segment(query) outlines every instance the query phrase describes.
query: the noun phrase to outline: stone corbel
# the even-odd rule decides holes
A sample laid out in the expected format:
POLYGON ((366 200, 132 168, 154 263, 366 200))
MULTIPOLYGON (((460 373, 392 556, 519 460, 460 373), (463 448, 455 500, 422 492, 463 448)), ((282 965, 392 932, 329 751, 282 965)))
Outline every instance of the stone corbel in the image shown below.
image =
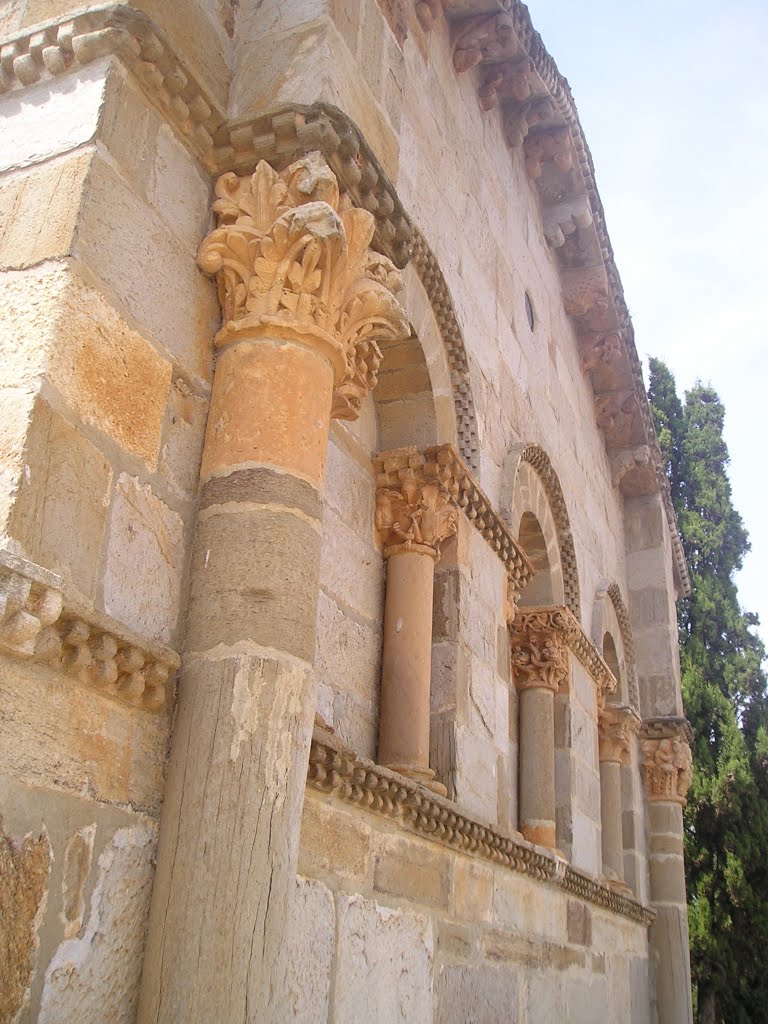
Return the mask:
POLYGON ((623 390, 616 392, 609 392, 595 396, 595 404, 596 422, 599 428, 604 432, 606 443, 609 447, 619 447, 631 443, 634 424, 638 409, 638 396, 634 390, 623 390))
POLYGON ((679 717, 664 717, 644 720, 639 730, 641 753, 641 768, 649 801, 654 802, 665 801, 685 806, 692 775, 692 758, 690 744, 692 740, 692 731, 686 719, 679 717))
POLYGON ((639 715, 628 705, 606 704, 601 711, 598 721, 599 757, 601 762, 616 762, 622 764, 629 764, 632 737, 638 730, 640 723, 639 715))
POLYGON ((563 270, 561 276, 564 303, 567 315, 575 318, 580 321, 587 321, 584 326, 588 326, 589 319, 595 316, 599 316, 610 308, 610 292, 607 276, 603 265, 584 268, 563 270))
POLYGON ((454 69, 459 73, 466 72, 481 62, 498 61, 519 55, 519 46, 511 17, 506 14, 489 14, 473 17, 459 23, 459 27, 454 39, 453 58, 454 69))
POLYGON ((617 366, 621 361, 623 354, 623 348, 620 335, 615 331, 584 334, 578 336, 581 368, 584 373, 596 370, 609 370, 617 366))
POLYGON ((528 175, 535 179, 540 177, 542 173, 542 164, 551 162, 562 173, 569 171, 573 165, 573 159, 570 134, 566 126, 555 129, 528 134, 524 141, 525 165, 528 175))
POLYGON ((339 192, 337 178, 319 153, 311 153, 279 173, 263 160, 252 175, 238 176, 229 171, 217 180, 214 207, 218 225, 202 242, 197 259, 202 270, 216 276, 224 321, 215 341, 220 348, 247 334, 251 337, 277 331, 281 337, 292 336, 322 350, 334 368, 333 416, 354 420, 368 391, 374 386, 381 359, 379 341, 402 338, 409 333, 408 320, 393 295, 400 288, 400 274, 388 258, 371 250, 375 218, 367 211, 355 208, 339 192))
POLYGON ((624 497, 638 497, 658 492, 658 482, 655 462, 650 445, 639 445, 634 447, 614 449, 610 453, 610 461, 613 485, 619 488, 624 497))
POLYGON ((522 102, 528 99, 532 92, 533 65, 530 59, 526 57, 516 62, 504 62, 489 68, 478 94, 480 105, 483 110, 488 111, 496 107, 503 98, 510 98, 522 102))
POLYGON ((585 194, 573 196, 559 202, 548 205, 544 211, 544 229, 547 240, 554 248, 559 248, 565 244, 566 237, 573 235, 577 229, 589 227, 592 223, 592 214, 588 198, 585 194))
POLYGON ((522 145, 530 130, 535 127, 551 120, 555 115, 555 106, 549 98, 537 96, 524 103, 519 103, 512 101, 506 102, 503 107, 503 124, 506 141, 511 147, 516 148, 522 145))

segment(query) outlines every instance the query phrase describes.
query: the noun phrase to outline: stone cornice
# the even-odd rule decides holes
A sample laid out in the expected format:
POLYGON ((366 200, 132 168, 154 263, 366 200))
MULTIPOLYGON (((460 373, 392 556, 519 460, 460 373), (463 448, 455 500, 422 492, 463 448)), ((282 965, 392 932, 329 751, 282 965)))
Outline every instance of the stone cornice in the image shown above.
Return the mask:
POLYGON ((0 653, 57 669, 72 679, 111 698, 151 712, 161 712, 166 704, 169 677, 179 668, 180 658, 176 652, 137 635, 108 616, 92 608, 80 594, 65 585, 57 575, 7 551, 0 551, 0 653))
POLYGON ((685 806, 692 775, 692 759, 690 745, 694 737, 690 724, 685 718, 677 716, 649 718, 642 722, 639 729, 641 756, 641 768, 648 798, 651 802, 662 801, 678 803, 685 806))
POLYGON ((593 642, 587 637, 573 613, 565 606, 537 606, 519 609, 509 628, 513 657, 513 666, 516 670, 516 682, 536 676, 539 670, 531 659, 534 650, 536 660, 543 656, 544 665, 551 663, 550 679, 539 683, 524 681, 522 685, 547 685, 554 689, 562 688, 568 684, 556 655, 556 648, 569 649, 579 660, 596 684, 598 695, 598 707, 602 706, 607 694, 616 692, 617 682, 610 669, 597 650, 593 642), (514 654, 516 649, 519 653, 516 665, 514 654), (548 649, 553 654, 552 660, 547 654, 548 649))
POLYGON ((631 322, 605 222, 604 212, 596 184, 593 164, 567 80, 562 77, 533 26, 527 7, 519 0, 440 0, 429 5, 430 19, 421 19, 426 29, 442 12, 450 20, 454 67, 458 74, 469 72, 477 76, 478 100, 484 110, 500 105, 507 143, 513 148, 522 147, 525 166, 540 199, 546 238, 558 255, 566 310, 573 320, 585 372, 589 374, 595 394, 596 417, 610 453, 646 446, 650 457, 637 467, 628 459, 614 479, 625 495, 660 491, 664 502, 670 530, 678 590, 684 595, 690 592, 690 582, 668 485, 656 439, 631 322))
POLYGON ((442 488, 457 508, 463 512, 503 562, 508 576, 510 590, 515 597, 520 593, 532 576, 532 569, 525 555, 453 446, 446 444, 427 448, 420 453, 416 448, 406 448, 378 454, 375 461, 376 487, 386 489, 394 485, 413 458, 423 462, 421 473, 433 479, 440 479, 442 488))
POLYGON ((575 869, 551 852, 510 835, 459 810, 456 805, 406 778, 372 762, 359 758, 325 730, 315 728, 310 750, 307 784, 310 788, 388 819, 422 837, 562 889, 586 901, 647 927, 655 920, 653 911, 631 897, 617 893, 582 871, 575 869))

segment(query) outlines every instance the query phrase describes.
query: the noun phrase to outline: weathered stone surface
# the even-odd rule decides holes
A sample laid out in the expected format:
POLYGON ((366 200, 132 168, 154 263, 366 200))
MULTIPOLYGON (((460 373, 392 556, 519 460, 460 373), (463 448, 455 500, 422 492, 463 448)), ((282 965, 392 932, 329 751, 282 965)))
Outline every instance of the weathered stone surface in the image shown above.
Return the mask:
POLYGON ((491 914, 493 895, 493 873, 491 869, 462 857, 457 857, 454 864, 453 881, 453 903, 454 915, 461 920, 474 921, 488 920, 491 914))
POLYGON ((108 460, 79 432, 39 397, 34 403, 26 443, 16 466, 16 490, 15 501, 7 523, 7 531, 18 553, 70 580, 86 596, 93 597, 101 564, 108 511, 112 472, 108 460))
POLYGON ((350 814, 342 811, 332 804, 327 804, 308 793, 303 808, 299 857, 299 870, 301 874, 315 877, 329 875, 354 879, 359 884, 367 877, 370 862, 372 841, 370 828, 350 814))
POLYGON ((40 1024, 56 1024, 60 1021, 76 1019, 87 1024, 100 1024, 105 1020, 128 1024, 134 1020, 144 938, 153 874, 152 862, 156 838, 156 829, 136 827, 116 832, 109 847, 99 856, 98 877, 91 898, 87 924, 81 937, 68 939, 61 944, 47 968, 39 1017, 40 1024))
POLYGON ((104 581, 104 608, 108 613, 143 635, 163 643, 172 643, 178 622, 183 554, 184 527, 180 517, 155 496, 149 485, 143 485, 135 478, 122 473, 116 483, 108 537, 104 581))
POLYGON ((433 1024, 432 976, 434 940, 431 919, 423 915, 389 908, 358 896, 339 895, 337 899, 338 931, 338 956, 335 995, 335 1014, 338 1024, 359 1024, 360 1020, 383 1021, 407 1021, 414 1024, 433 1024))
POLYGON ((325 1021, 328 1017, 332 962, 335 942, 335 909, 333 895, 322 883, 299 877, 296 882, 296 888, 290 899, 285 941, 290 951, 288 959, 288 997, 287 1012, 296 1024, 313 1024, 318 1021, 325 1021))
POLYGON ((37 933, 47 897, 47 884, 51 858, 50 844, 44 830, 40 835, 10 836, 3 831, 0 817, 0 1018, 5 1021, 13 1021, 28 999, 28 990, 37 955, 38 943, 37 933))
POLYGON ((52 258, 62 257, 69 253, 77 221, 92 153, 85 151, 3 179, 0 183, 0 269, 21 269, 52 258))
POLYGON ((413 901, 434 907, 447 909, 450 905, 453 855, 442 848, 403 838, 382 837, 381 845, 375 857, 374 868, 374 889, 382 893, 409 898, 413 901))
POLYGON ((139 457, 149 469, 155 469, 172 367, 142 336, 130 329, 99 293, 83 283, 65 269, 49 265, 44 269, 0 274, 0 291, 4 312, 0 335, 3 363, 0 385, 33 388, 41 376, 57 390, 69 407, 89 425, 111 438, 126 451, 139 457))
POLYGON ((516 1020, 517 993, 519 981, 518 972, 507 967, 488 964, 480 966, 462 966, 447 964, 441 968, 436 981, 436 1019, 445 1024, 465 1024, 468 1020, 480 1024, 495 1024, 502 1020, 516 1020))

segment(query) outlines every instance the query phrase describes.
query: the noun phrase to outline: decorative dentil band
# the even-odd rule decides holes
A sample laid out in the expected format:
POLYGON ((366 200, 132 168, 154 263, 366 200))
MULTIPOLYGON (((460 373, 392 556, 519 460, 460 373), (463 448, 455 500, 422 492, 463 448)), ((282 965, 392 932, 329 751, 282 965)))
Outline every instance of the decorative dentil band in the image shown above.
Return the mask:
POLYGON ((386 556, 410 550, 426 552, 437 559, 441 543, 456 532, 458 513, 456 505, 458 487, 449 467, 441 466, 438 460, 421 453, 414 447, 406 447, 378 455, 376 462, 376 501, 375 524, 383 543, 386 556))
POLYGON ((567 689, 569 677, 569 651, 573 652, 597 684, 598 710, 603 708, 607 695, 616 691, 617 681, 593 644, 584 633, 577 619, 566 606, 537 606, 519 610, 509 627, 511 659, 517 689, 546 688, 555 691, 567 689))
POLYGON ((616 762, 625 764, 629 762, 631 747, 631 738, 638 730, 640 723, 639 715, 629 705, 615 704, 606 704, 600 712, 598 722, 599 758, 600 762, 616 762))
POLYGON ((246 335, 267 334, 297 338, 325 352, 334 369, 335 386, 332 416, 354 420, 368 391, 374 387, 381 359, 380 340, 398 340, 411 334, 407 318, 394 296, 401 284, 400 273, 389 259, 370 248, 376 223, 368 211, 352 207, 348 198, 340 195, 338 181, 322 156, 315 151, 278 173, 263 160, 251 176, 239 176, 229 171, 217 180, 213 208, 219 224, 200 245, 197 262, 205 272, 216 275, 224 321, 215 341, 219 347, 246 335))
POLYGON ((692 758, 690 744, 692 733, 689 722, 683 717, 666 717, 645 720, 640 727, 641 766, 649 801, 675 802, 684 806, 692 776, 692 758))

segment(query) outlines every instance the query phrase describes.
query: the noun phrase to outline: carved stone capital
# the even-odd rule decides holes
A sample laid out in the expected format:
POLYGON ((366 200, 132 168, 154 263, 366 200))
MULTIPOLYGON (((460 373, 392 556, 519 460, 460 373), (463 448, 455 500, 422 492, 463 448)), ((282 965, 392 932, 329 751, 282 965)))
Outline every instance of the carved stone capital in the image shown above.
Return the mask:
POLYGON ((631 737, 638 731, 640 720, 634 709, 626 705, 606 704, 601 710, 598 721, 599 755, 600 762, 609 762, 628 763, 631 749, 631 737))
POLYGON ((664 801, 678 803, 684 806, 692 775, 692 758, 690 746, 692 735, 690 726, 684 718, 671 717, 645 720, 640 727, 641 765, 647 794, 649 801, 664 801))
POLYGON ((570 668, 569 647, 574 627, 574 620, 565 608, 543 608, 530 611, 519 610, 510 628, 511 662, 517 689, 544 688, 555 692, 567 688, 570 668))
POLYGON ((262 160, 250 177, 226 172, 216 183, 214 209, 218 225, 199 246, 198 263, 205 272, 216 275, 224 322, 215 342, 221 346, 248 334, 297 338, 324 352, 334 368, 335 386, 333 416, 354 420, 367 393, 374 385, 381 360, 379 341, 399 339, 409 334, 408 320, 393 295, 400 287, 400 274, 389 259, 370 248, 376 222, 369 211, 352 207, 346 196, 340 196, 337 178, 319 153, 311 153, 279 173, 262 160))
POLYGON ((409 447, 395 450, 379 456, 376 461, 376 501, 375 524, 383 543, 385 556, 402 551, 420 551, 438 558, 441 543, 456 532, 458 512, 456 504, 459 488, 451 466, 409 447))

